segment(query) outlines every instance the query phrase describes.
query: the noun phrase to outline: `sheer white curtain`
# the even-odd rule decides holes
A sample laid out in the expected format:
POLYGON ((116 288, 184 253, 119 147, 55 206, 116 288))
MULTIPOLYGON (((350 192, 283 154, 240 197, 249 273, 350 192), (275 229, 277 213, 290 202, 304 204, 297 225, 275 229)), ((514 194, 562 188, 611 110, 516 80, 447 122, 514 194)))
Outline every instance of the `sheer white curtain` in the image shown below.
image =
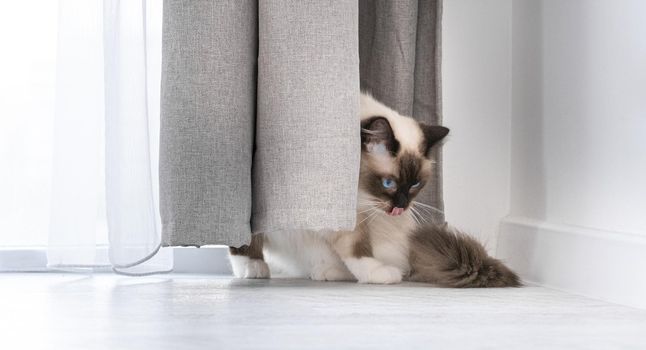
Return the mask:
MULTIPOLYGON (((12 206, 6 216, 14 215, 11 222, 48 221, 47 267, 57 269, 93 269, 111 268, 117 272, 128 274, 145 274, 172 270, 172 250, 160 247, 161 230, 158 206, 158 151, 162 0, 128 0, 59 0, 57 13, 57 29, 55 63, 50 66, 55 69, 54 102, 50 120, 33 127, 44 129, 43 133, 53 135, 42 140, 37 152, 45 154, 41 158, 51 161, 50 166, 42 166, 37 178, 50 178, 39 183, 40 199, 50 204, 48 215, 12 206)), ((33 147, 16 147, 15 143, 0 141, 3 151, 0 156, 15 159, 25 156, 20 152, 33 152, 33 147)), ((11 190, 15 205, 29 205, 17 199, 30 184, 26 183, 23 189, 11 190)), ((16 173, 23 173, 22 165, 18 162, 12 165, 16 173)), ((30 133, 17 127, 12 133, 30 133)), ((0 198, 3 202, 13 198, 0 198)))

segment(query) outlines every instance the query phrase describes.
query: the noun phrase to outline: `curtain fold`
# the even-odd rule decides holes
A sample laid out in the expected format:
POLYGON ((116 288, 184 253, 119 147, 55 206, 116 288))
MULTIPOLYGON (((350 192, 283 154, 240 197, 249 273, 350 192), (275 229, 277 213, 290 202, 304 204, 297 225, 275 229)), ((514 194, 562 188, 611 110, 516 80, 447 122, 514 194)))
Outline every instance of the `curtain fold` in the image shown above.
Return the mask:
POLYGON ((252 227, 255 232, 269 232, 297 228, 353 228, 359 153, 358 113, 358 80, 357 5, 355 1, 315 2, 283 1, 221 1, 165 1, 162 84, 161 197, 164 245, 247 244, 252 227))
POLYGON ((68 269, 93 269, 110 268, 123 274, 144 274, 170 271, 172 267, 172 252, 161 249, 161 226, 158 211, 157 176, 158 141, 159 67, 161 39, 161 3, 141 1, 106 0, 102 1, 64 0, 60 2, 59 19, 56 102, 54 125, 53 169, 48 264, 49 268, 68 269))
POLYGON ((103 19, 105 114, 106 211, 110 246, 109 255, 112 266, 118 272, 129 274, 143 274, 172 270, 172 251, 161 249, 161 224, 158 199, 159 122, 161 29, 161 2, 104 0, 103 19))
POLYGON ((259 1, 259 34, 257 118, 253 172, 253 232, 269 232, 297 229, 352 229, 355 224, 360 149, 358 109, 359 98, 358 39, 358 8, 355 0, 338 0, 333 2, 323 1, 259 1))
MULTIPOLYGON (((371 1, 227 1, 223 2, 166 0, 164 13, 160 187, 164 245, 190 245, 223 244, 237 246, 248 243, 250 232, 272 233, 296 229, 354 229, 360 150, 358 108, 360 88, 369 91, 382 101, 402 113, 432 124, 440 123, 439 50, 441 0, 371 1)), ((424 202, 442 209, 440 154, 435 153, 437 175, 421 198, 424 202)), ((443 221, 442 213, 438 212, 435 219, 443 221)))
POLYGON ((160 179, 164 245, 247 244, 250 230, 251 200, 251 175, 255 118, 257 49, 257 1, 164 1, 161 130, 160 179))

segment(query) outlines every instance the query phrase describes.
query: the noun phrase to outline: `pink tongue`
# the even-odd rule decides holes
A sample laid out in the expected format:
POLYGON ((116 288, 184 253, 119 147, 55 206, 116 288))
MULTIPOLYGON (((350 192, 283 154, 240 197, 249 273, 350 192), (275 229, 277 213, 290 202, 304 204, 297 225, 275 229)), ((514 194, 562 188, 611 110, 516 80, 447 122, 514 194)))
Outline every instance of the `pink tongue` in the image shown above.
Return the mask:
POLYGON ((394 206, 389 214, 393 216, 397 216, 402 214, 404 210, 403 208, 395 207, 394 206))

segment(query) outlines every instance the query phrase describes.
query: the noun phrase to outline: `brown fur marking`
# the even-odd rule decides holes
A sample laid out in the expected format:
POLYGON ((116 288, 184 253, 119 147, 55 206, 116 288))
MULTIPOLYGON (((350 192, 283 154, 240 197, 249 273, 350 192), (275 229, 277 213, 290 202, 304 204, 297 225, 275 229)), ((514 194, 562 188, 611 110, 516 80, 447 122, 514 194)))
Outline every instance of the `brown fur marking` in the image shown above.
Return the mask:
POLYGON ((229 247, 230 255, 240 255, 249 257, 251 259, 255 259, 264 260, 263 250, 263 246, 264 234, 252 234, 250 244, 248 245, 244 245, 238 248, 234 247, 229 247))
POLYGON ((428 157, 431 149, 434 145, 440 141, 449 133, 449 129, 445 127, 436 125, 430 125, 423 123, 419 123, 421 129, 424 135, 424 142, 420 146, 420 150, 424 155, 428 157))
POLYGON ((361 229, 356 232, 360 235, 355 243, 353 247, 353 256, 357 258, 366 257, 373 257, 372 250, 372 243, 371 245, 369 234, 362 229, 361 229))
POLYGON ((376 116, 371 118, 363 120, 361 123, 362 133, 361 131, 362 150, 366 151, 367 145, 371 143, 383 143, 388 151, 393 155, 397 154, 400 146, 398 141, 395 137, 390 124, 387 119, 381 116, 376 116))

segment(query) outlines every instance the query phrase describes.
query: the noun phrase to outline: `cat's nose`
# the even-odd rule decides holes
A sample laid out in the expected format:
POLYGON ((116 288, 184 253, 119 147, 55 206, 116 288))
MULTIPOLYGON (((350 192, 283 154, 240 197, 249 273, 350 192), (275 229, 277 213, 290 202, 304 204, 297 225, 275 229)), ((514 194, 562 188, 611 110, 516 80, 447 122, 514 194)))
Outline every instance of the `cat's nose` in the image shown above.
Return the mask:
POLYGON ((406 208, 408 204, 408 198, 405 194, 401 193, 397 193, 392 203, 394 207, 402 208, 406 208))

